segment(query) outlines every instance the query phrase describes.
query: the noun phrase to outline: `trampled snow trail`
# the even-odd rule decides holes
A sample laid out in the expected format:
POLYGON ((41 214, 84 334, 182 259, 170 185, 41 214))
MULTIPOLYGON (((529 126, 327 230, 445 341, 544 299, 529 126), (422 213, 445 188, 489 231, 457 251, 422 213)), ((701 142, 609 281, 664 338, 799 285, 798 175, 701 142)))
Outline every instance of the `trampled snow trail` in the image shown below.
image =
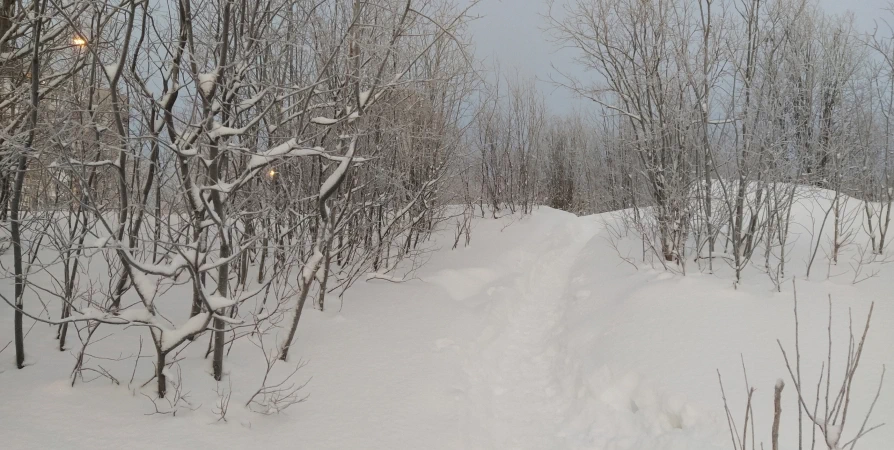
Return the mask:
MULTIPOLYGON (((91 344, 91 354, 114 357, 91 360, 124 381, 136 371, 132 386, 111 384, 100 378, 71 387, 72 352, 58 352, 54 328, 35 326, 26 343, 36 356, 24 370, 16 370, 10 350, 0 354, 6 365, 0 364, 0 435, 15 448, 117 449, 122 441, 136 449, 291 447, 325 450, 370 449, 729 450, 729 434, 717 383, 717 370, 722 372, 732 411, 744 411, 745 389, 741 373, 744 356, 754 394, 756 436, 769 449, 774 383, 788 377, 775 339, 793 346, 791 291, 774 295, 765 274, 751 273, 751 284, 732 289, 729 275, 674 275, 637 260, 642 247, 635 234, 614 243, 608 230, 617 226, 613 215, 581 217, 544 207, 527 216, 476 220, 471 245, 450 250, 455 238, 448 230, 432 241, 439 249, 413 280, 398 284, 376 279, 359 283, 345 294, 344 310, 306 308, 295 344, 296 361, 278 367, 277 382, 302 360, 308 363, 293 380, 307 382, 308 401, 273 416, 262 416, 242 407, 264 377, 264 357, 248 340, 237 340, 228 356, 227 387, 232 380, 232 402, 224 424, 215 410, 220 394, 209 381, 209 363, 201 340, 183 352, 176 369, 196 411, 184 404, 175 417, 152 414, 161 405, 148 402, 137 387, 155 374, 149 361, 118 357, 135 350, 148 331, 131 327, 91 344), (638 267, 619 260, 628 254, 638 267)), ((835 326, 847 334, 847 316, 865 317, 872 299, 882 299, 894 289, 894 275, 886 273, 860 284, 799 280, 803 361, 812 361, 817 370, 826 359, 827 295, 835 298, 835 326)), ((853 410, 860 418, 873 403, 883 364, 891 368, 894 314, 891 302, 878 301, 860 367, 864 382, 855 386, 853 410)), ((783 448, 795 448, 798 406, 789 386, 783 396, 783 448)), ((894 413, 894 392, 886 382, 869 424, 890 423, 894 413)), ((889 449, 894 436, 887 426, 867 435, 864 449, 889 449)), ((0 308, 0 349, 12 335, 11 309, 0 308)), ((814 251, 809 239, 799 239, 799 258, 814 251)), ((0 292, 9 297, 12 285, 0 285, 0 292)))
POLYGON ((563 334, 563 320, 569 297, 570 272, 579 253, 585 245, 598 231, 598 224, 593 221, 566 221, 543 236, 530 236, 536 242, 510 254, 518 268, 495 282, 485 293, 490 314, 490 324, 469 350, 465 368, 469 377, 467 429, 467 448, 488 448, 539 449, 564 447, 562 432, 567 425, 576 394, 567 381, 573 376, 575 362, 567 354, 563 334))

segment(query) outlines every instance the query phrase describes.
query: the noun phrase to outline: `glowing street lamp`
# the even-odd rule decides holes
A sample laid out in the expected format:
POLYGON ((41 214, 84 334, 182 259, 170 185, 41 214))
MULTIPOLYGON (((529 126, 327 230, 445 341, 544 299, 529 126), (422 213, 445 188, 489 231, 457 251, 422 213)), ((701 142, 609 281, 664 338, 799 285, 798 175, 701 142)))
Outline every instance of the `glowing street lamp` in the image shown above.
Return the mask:
POLYGON ((72 40, 72 44, 79 47, 83 47, 86 46, 87 42, 85 39, 79 36, 75 36, 72 40))
POLYGON ((269 170, 268 174, 267 174, 269 178, 273 179, 274 178, 276 174, 275 170, 271 169, 272 170, 269 170))

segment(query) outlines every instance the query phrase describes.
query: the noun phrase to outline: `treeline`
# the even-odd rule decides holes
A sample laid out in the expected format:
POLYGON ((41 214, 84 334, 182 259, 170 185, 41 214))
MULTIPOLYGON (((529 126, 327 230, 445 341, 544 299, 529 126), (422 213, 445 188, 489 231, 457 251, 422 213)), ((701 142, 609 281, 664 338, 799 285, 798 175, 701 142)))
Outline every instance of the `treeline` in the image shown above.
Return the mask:
POLYGON ((531 204, 544 204, 578 213, 626 210, 629 226, 642 234, 645 248, 665 267, 684 270, 688 261, 696 261, 700 270, 711 271, 718 257, 728 260, 738 280, 743 269, 757 258, 776 281, 784 278, 791 227, 791 209, 805 186, 831 190, 831 208, 823 212, 834 237, 828 251, 833 262, 861 228, 869 235, 867 254, 881 255, 887 246, 891 203, 891 122, 894 103, 894 43, 891 29, 882 28, 868 34, 855 28, 853 15, 831 16, 808 0, 687 0, 660 2, 629 0, 593 0, 552 7, 547 17, 549 30, 557 45, 572 49, 583 78, 559 73, 556 82, 593 104, 597 112, 547 113, 542 95, 531 83, 511 81, 508 88, 496 89, 479 114, 474 142, 480 153, 481 202, 525 211, 531 204), (868 201, 858 208, 845 206, 851 198, 868 201))

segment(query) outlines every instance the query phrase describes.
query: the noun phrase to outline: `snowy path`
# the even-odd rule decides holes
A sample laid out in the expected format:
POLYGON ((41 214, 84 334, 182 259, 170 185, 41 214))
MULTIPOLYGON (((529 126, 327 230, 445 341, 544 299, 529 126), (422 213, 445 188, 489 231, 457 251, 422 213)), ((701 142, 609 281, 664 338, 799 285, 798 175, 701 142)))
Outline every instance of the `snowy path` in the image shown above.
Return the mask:
POLYGON ((567 422, 573 399, 563 383, 572 367, 561 338, 567 301, 570 272, 581 249, 597 233, 597 225, 592 222, 575 221, 557 226, 530 248, 511 253, 517 261, 517 269, 496 281, 484 295, 490 295, 491 324, 469 349, 465 368, 470 380, 468 426, 469 448, 559 448, 562 440, 562 425, 567 422))
MULTIPOLYGON (((746 360, 750 382, 757 387, 755 425, 759 441, 768 442, 773 387, 777 379, 787 377, 775 339, 791 347, 791 292, 772 293, 763 277, 735 290, 726 278, 693 273, 683 278, 641 263, 636 269, 618 259, 618 252, 636 258, 641 244, 629 238, 620 250, 608 243, 609 216, 580 217, 543 207, 530 216, 477 220, 471 245, 450 251, 454 236, 444 232, 433 245, 432 258, 408 283, 360 282, 345 295, 343 309, 306 310, 295 344, 296 357, 308 362, 297 381, 307 381, 308 401, 275 416, 261 416, 241 407, 264 376, 262 354, 246 341, 239 341, 228 356, 227 375, 233 402, 224 424, 212 410, 218 400, 201 341, 185 350, 179 365, 185 386, 198 410, 181 409, 176 417, 152 415, 153 405, 136 390, 99 381, 69 385, 73 353, 55 351, 54 328, 36 326, 26 342, 37 356, 28 370, 14 370, 10 353, 0 354, 6 365, 0 365, 0 434, 16 448, 118 448, 123 441, 134 449, 227 448, 388 449, 729 450, 729 435, 717 388, 717 369, 723 373, 733 411, 743 411, 742 357, 746 360)), ((857 285, 799 281, 803 343, 818 343, 801 349, 805 361, 824 361, 829 293, 836 299, 836 317, 864 317, 870 299, 888 299, 877 293, 894 291, 894 275, 885 274, 857 285)), ((855 414, 862 415, 872 401, 882 364, 893 365, 890 347, 894 334, 894 308, 889 301, 878 301, 861 371, 864 381, 855 387, 855 414)), ((101 356, 129 355, 145 331, 131 327, 93 345, 90 351, 101 356)), ((782 418, 785 448, 796 448, 796 409, 789 389, 782 418)), ((891 422, 894 412, 894 390, 886 383, 871 423, 891 422)), ((134 375, 134 361, 90 360, 125 381, 134 375)), ((888 449, 894 437, 890 426, 868 435, 864 449, 888 449)), ((12 335, 10 309, 0 309, 0 337, 12 335)), ((151 378, 153 367, 143 359, 135 374, 135 386, 151 378)), ((280 377, 294 366, 284 365, 280 377)))

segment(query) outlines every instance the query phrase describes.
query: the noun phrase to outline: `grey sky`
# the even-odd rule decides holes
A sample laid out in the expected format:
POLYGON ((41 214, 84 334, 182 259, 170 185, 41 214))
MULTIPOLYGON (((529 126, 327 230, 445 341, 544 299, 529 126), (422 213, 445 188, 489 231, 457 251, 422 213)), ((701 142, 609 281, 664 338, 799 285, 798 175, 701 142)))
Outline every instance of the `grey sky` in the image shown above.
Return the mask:
MULTIPOLYGON (((524 74, 548 81, 553 73, 552 64, 572 72, 571 52, 557 50, 542 29, 545 23, 541 15, 547 13, 547 0, 482 0, 473 11, 483 16, 472 24, 478 58, 489 60, 498 59, 505 73, 516 68, 524 74)), ((828 13, 841 14, 849 10, 853 11, 859 28, 868 31, 872 29, 874 20, 890 15, 882 9, 888 4, 888 0, 818 0, 828 13)), ((573 98, 570 94, 543 81, 540 86, 547 94, 548 105, 555 112, 567 111, 577 105, 585 104, 573 98)), ((563 0, 556 0, 557 6, 563 0)))

